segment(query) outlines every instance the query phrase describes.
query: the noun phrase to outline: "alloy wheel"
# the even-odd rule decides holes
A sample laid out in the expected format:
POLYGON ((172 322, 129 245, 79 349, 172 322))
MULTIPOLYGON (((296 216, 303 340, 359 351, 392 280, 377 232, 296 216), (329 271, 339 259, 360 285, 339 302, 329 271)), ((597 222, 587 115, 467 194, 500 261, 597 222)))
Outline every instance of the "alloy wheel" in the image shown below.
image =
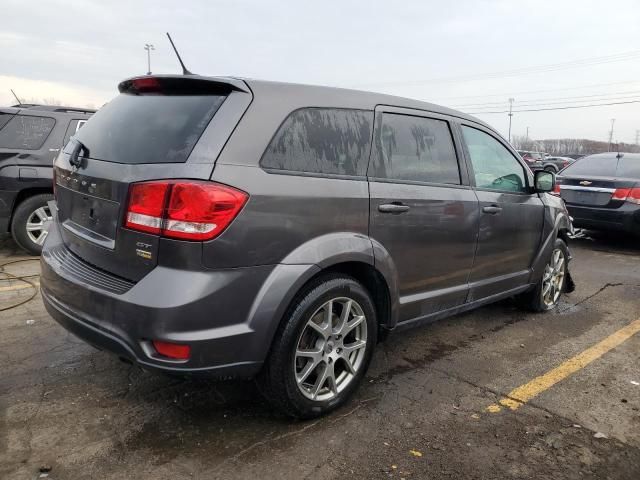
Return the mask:
POLYGON ((367 322, 362 308, 355 300, 344 297, 328 300, 310 316, 297 341, 293 368, 297 385, 301 393, 307 398, 314 401, 326 401, 334 398, 351 383, 363 365, 367 343, 367 322))
POLYGON ((552 253, 550 261, 545 268, 542 281, 542 301, 547 308, 553 307, 557 302, 563 289, 566 269, 566 262, 565 255, 562 249, 556 248, 552 253))
POLYGON ((53 219, 50 210, 48 206, 41 206, 35 210, 28 216, 26 224, 26 230, 28 238, 34 243, 41 246, 43 245, 48 233, 50 225, 53 219))

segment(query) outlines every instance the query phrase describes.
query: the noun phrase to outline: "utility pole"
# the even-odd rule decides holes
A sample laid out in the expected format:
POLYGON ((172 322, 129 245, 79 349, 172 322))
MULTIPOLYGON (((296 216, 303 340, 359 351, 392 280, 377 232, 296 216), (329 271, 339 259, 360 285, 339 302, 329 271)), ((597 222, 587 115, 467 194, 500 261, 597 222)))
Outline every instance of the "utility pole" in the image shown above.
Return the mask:
POLYGON ((610 153, 612 146, 612 142, 614 130, 615 118, 612 118, 611 121, 611 129, 609 133, 609 145, 608 150, 610 153))
POLYGON ((147 52, 148 68, 147 75, 151 75, 150 58, 151 50, 155 50, 155 49, 154 45, 150 44, 145 44, 144 48, 147 52))
POLYGON ((529 126, 527 126, 526 129, 526 140, 528 143, 529 137, 529 126))
POLYGON ((514 99, 515 98, 509 98, 509 115, 508 113, 509 119, 509 123, 508 140, 510 144, 511 138, 511 130, 512 118, 513 114, 512 110, 514 99))

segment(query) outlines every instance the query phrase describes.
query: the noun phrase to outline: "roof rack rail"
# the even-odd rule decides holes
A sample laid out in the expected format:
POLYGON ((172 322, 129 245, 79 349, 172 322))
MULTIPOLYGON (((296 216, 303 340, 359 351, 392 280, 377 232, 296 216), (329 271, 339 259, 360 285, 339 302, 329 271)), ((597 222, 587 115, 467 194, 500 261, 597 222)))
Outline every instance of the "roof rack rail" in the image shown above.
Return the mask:
POLYGON ((33 104, 23 103, 21 104, 13 105, 12 108, 21 108, 37 110, 44 111, 48 111, 64 113, 75 113, 92 114, 97 111, 94 109, 81 108, 49 105, 33 104))

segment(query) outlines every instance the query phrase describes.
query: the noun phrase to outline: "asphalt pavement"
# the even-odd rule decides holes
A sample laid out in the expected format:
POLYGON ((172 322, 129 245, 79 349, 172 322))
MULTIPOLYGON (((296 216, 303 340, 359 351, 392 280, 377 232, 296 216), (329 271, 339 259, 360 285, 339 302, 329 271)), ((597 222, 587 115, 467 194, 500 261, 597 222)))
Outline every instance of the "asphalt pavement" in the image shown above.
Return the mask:
POLYGON ((325 479, 344 478, 367 479, 527 479, 640 479, 640 332, 640 242, 622 236, 588 234, 572 242, 572 271, 577 287, 553 313, 533 314, 520 311, 511 300, 394 335, 378 346, 368 377, 350 403, 327 417, 305 422, 292 421, 270 410, 251 381, 221 382, 185 380, 157 375, 126 364, 79 341, 54 322, 45 311, 38 292, 38 261, 25 256, 8 237, 0 237, 0 334, 0 479, 234 479, 325 479))

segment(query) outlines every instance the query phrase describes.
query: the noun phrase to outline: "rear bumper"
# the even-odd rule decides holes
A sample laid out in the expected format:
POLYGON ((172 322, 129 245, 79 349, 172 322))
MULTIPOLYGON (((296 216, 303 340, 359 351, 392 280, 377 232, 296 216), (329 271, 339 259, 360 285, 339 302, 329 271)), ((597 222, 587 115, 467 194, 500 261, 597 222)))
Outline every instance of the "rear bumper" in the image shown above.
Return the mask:
POLYGON ((606 230, 617 231, 636 234, 640 234, 640 206, 632 203, 626 203, 617 209, 577 206, 567 203, 567 208, 573 219, 574 227, 589 228, 597 230, 606 230))
POLYGON ((228 378, 253 376, 260 370, 270 344, 277 316, 257 324, 251 322, 255 303, 264 284, 275 266, 264 266, 212 271, 184 271, 159 266, 124 292, 109 291, 98 286, 105 283, 105 278, 88 278, 97 275, 96 269, 90 266, 83 270, 80 259, 76 257, 74 262, 60 262, 59 250, 64 248, 57 225, 54 221, 41 257, 42 272, 41 279, 42 297, 47 310, 53 318, 65 328, 88 343, 147 368, 182 375, 199 375, 228 378), (185 362, 160 357, 151 346, 151 339, 191 345, 191 358, 185 362))

